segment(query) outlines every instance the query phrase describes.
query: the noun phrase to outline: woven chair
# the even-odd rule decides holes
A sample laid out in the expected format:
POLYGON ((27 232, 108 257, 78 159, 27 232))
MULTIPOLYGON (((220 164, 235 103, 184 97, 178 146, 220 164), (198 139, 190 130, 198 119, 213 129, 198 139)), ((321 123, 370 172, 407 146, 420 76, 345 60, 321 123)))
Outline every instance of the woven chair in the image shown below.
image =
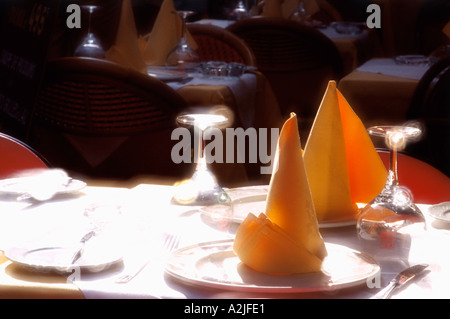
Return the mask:
POLYGON ((450 56, 436 62, 424 75, 419 82, 414 93, 407 115, 407 119, 420 121, 424 127, 424 136, 419 142, 408 144, 408 151, 414 154, 424 160, 429 162, 450 176, 450 76, 450 56))
MULTIPOLYGON (((435 167, 415 157, 399 151, 397 155, 398 168, 397 168, 399 183, 401 186, 405 186, 410 189, 414 197, 415 202, 421 204, 435 204, 443 202, 450 201, 450 178, 435 167)), ((387 170, 389 168, 390 156, 390 151, 382 149, 376 149, 387 170)))
POLYGON ((342 77, 343 69, 341 57, 333 42, 316 29, 301 24, 297 22, 283 19, 259 17, 242 20, 232 24, 227 28, 232 32, 244 40, 254 53, 257 67, 268 79, 278 100, 282 112, 286 115, 293 111, 299 116, 302 138, 306 137, 326 88, 329 80, 338 80, 342 77))
POLYGON ((58 59, 48 62, 42 86, 38 95, 31 126, 30 143, 49 160, 52 164, 83 175, 98 177, 127 178, 143 174, 179 175, 181 167, 174 164, 171 159, 171 132, 176 126, 175 117, 185 106, 185 101, 171 88, 159 80, 123 67, 111 62, 89 58, 75 58, 71 57, 58 59))
POLYGON ((197 52, 200 56, 200 60, 205 62, 210 61, 236 62, 251 66, 255 66, 255 59, 251 49, 247 46, 245 42, 235 35, 225 29, 212 25, 194 23, 187 25, 188 30, 195 40, 198 46, 197 52))

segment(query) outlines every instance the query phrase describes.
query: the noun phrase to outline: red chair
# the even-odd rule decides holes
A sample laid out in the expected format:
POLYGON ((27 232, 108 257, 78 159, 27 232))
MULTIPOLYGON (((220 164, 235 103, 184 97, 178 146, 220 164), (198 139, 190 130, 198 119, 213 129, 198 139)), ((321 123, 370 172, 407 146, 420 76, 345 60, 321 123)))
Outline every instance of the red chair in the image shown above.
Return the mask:
MULTIPOLYGON (((397 162, 398 160, 398 178, 400 185, 408 187, 413 194, 415 203, 422 204, 434 204, 447 201, 450 201, 450 178, 434 167, 422 161, 403 153, 398 153, 397 162)), ((376 150, 388 170, 389 166, 389 162, 390 158, 389 151, 385 150, 376 150)))
POLYGON ((17 172, 24 169, 41 168, 48 168, 49 166, 46 160, 30 147, 24 143, 8 135, 0 133, 0 178, 4 178, 17 172))

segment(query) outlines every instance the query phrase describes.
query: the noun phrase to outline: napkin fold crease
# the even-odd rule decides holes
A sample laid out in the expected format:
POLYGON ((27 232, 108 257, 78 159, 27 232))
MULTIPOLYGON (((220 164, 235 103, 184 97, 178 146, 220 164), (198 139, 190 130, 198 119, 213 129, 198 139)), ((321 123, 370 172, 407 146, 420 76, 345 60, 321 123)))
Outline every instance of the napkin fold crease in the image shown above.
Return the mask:
POLYGON ((327 255, 326 249, 318 228, 318 223, 303 161, 296 114, 292 113, 290 118, 286 121, 280 133, 274 161, 273 171, 268 192, 265 214, 261 213, 258 217, 250 213, 239 228, 235 238, 234 251, 244 264, 255 270, 267 273, 277 274, 313 272, 320 271, 323 258, 327 255))
POLYGON ((354 112, 342 94, 337 90, 335 81, 330 81, 327 88, 317 113, 306 144, 303 156, 318 220, 323 221, 334 221, 350 219, 355 219, 358 212, 357 203, 366 203, 373 199, 383 188, 387 177, 387 172, 362 122, 354 112))

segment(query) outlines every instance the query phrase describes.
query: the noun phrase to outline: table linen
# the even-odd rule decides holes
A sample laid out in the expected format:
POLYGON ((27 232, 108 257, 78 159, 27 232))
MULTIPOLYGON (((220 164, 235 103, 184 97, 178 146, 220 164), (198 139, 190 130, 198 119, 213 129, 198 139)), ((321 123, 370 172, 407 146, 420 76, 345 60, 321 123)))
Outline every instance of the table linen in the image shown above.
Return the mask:
MULTIPOLYGON (((172 186, 156 185, 149 182, 129 189, 110 187, 87 187, 86 192, 89 196, 76 197, 50 201, 32 209, 22 206, 18 214, 16 203, 1 199, 0 204, 2 208, 0 215, 2 230, 0 238, 1 249, 13 245, 22 237, 12 226, 25 218, 28 222, 21 226, 23 231, 30 231, 29 237, 51 230, 61 236, 62 232, 69 229, 63 224, 72 226, 70 234, 80 233, 81 227, 75 227, 76 217, 80 218, 80 211, 74 208, 81 208, 94 197, 99 200, 117 198, 117 202, 122 202, 123 212, 127 222, 120 225, 122 229, 129 227, 132 235, 120 244, 127 253, 123 263, 102 272, 83 275, 64 284, 66 290, 73 293, 72 297, 79 297, 80 290, 85 298, 247 298, 251 297, 288 298, 370 298, 395 275, 399 265, 383 264, 383 259, 379 260, 382 265, 380 288, 363 285, 338 291, 334 291, 300 294, 278 294, 270 292, 264 293, 246 293, 192 286, 172 278, 164 273, 165 256, 155 257, 152 263, 128 284, 116 284, 115 280, 121 275, 127 264, 140 257, 143 249, 151 253, 161 252, 162 242, 158 239, 161 233, 178 233, 180 237, 180 247, 201 242, 232 238, 229 232, 221 228, 220 223, 210 221, 194 207, 171 205, 170 200, 174 190, 172 186), (43 223, 44 217, 50 224, 43 223)), ((412 242, 408 261, 412 264, 422 262, 430 264, 429 271, 393 296, 393 298, 450 298, 447 288, 450 280, 450 261, 444 252, 446 243, 450 242, 450 225, 430 218, 428 205, 418 205, 424 212, 427 219, 428 229, 425 238, 419 232, 412 242)), ((320 229, 325 242, 343 245, 357 250, 361 249, 354 226, 320 229)), ((35 290, 14 284, 14 289, 20 289, 21 296, 58 298, 55 285, 41 281, 38 296, 35 290)), ((1 271, 10 266, 11 262, 2 263, 1 271)), ((28 281, 37 274, 28 273, 28 281)), ((0 286, 5 287, 5 281, 1 278, 0 286)))

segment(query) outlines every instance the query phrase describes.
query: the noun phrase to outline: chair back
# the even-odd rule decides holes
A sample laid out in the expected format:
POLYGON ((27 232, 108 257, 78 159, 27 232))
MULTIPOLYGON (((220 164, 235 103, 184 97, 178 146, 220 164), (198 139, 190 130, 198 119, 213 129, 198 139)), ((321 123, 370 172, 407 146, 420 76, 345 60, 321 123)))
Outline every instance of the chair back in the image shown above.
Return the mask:
POLYGON ((258 68, 268 79, 278 100, 282 112, 286 115, 291 112, 296 112, 302 124, 309 120, 311 125, 329 80, 338 80, 342 77, 343 69, 341 57, 334 43, 319 31, 312 27, 306 26, 297 22, 278 18, 256 17, 238 21, 230 25, 227 29, 243 39, 252 50, 256 58, 256 64, 258 68))
POLYGON ((210 61, 236 62, 244 64, 248 66, 256 66, 255 58, 251 50, 244 41, 226 29, 212 25, 208 25, 196 23, 192 23, 187 25, 188 30, 196 42, 198 46, 197 52, 200 56, 200 60, 205 62, 210 61))
POLYGON ((450 78, 450 56, 436 62, 424 75, 421 79, 416 89, 409 109, 407 115, 408 119, 420 121, 424 127, 424 132, 422 140, 410 145, 408 150, 420 157, 431 162, 435 166, 450 176, 450 78))
POLYGON ((171 132, 176 126, 175 117, 186 106, 183 98, 170 87, 157 79, 120 66, 114 63, 98 59, 69 57, 57 59, 48 62, 42 86, 38 96, 31 129, 32 145, 49 159, 52 164, 90 176, 113 177, 131 177, 135 175, 158 173, 176 173, 177 169, 173 167, 170 155, 171 149, 171 132))
MULTIPOLYGON (((412 156, 399 152, 397 160, 398 166, 397 170, 398 174, 398 178, 400 185, 405 186, 410 189, 414 197, 415 203, 424 204, 435 204, 447 201, 450 201, 450 178, 433 166, 412 156)), ((385 165, 386 169, 389 169, 390 153, 388 150, 377 149, 378 154, 385 165)))
POLYGON ((25 169, 42 168, 49 168, 47 161, 38 153, 32 148, 23 142, 6 134, 0 133, 0 178, 5 178, 18 172, 25 169))

